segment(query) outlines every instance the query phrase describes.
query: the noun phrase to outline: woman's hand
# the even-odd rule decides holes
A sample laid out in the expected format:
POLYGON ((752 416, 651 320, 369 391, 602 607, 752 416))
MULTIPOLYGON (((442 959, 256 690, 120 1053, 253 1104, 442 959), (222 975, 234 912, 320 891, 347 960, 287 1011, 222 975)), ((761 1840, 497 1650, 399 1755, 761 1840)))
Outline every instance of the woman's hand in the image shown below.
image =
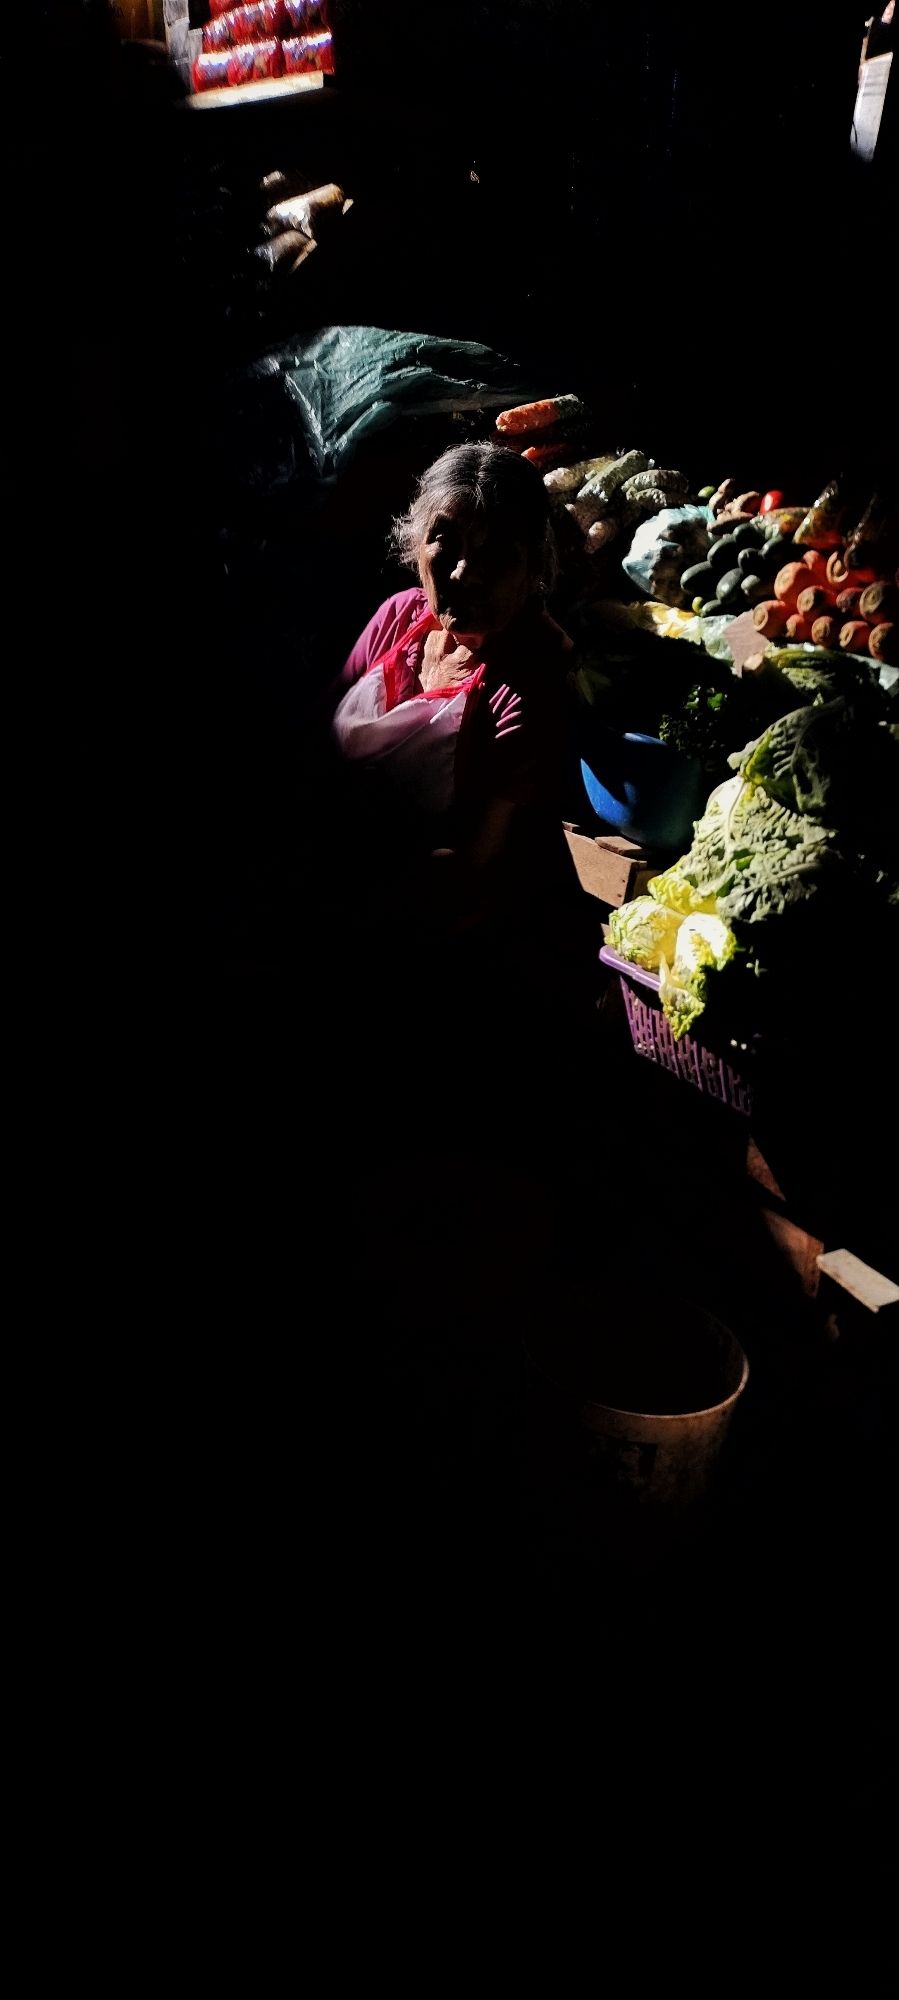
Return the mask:
POLYGON ((470 649, 456 641, 451 635, 442 630, 429 632, 425 640, 419 676, 422 691, 453 686, 467 679, 472 670, 473 656, 470 649))

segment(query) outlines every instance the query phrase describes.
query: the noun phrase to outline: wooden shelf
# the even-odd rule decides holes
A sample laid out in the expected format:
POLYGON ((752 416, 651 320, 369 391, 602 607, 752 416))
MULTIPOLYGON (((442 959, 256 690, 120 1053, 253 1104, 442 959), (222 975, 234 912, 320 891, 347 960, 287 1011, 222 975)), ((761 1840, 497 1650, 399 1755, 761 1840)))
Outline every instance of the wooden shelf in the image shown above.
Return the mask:
POLYGON ((243 84, 218 87, 189 95, 180 100, 182 107, 193 110, 209 110, 249 103, 270 102, 280 99, 319 91, 332 84, 333 79, 318 71, 307 74, 262 80, 243 84))

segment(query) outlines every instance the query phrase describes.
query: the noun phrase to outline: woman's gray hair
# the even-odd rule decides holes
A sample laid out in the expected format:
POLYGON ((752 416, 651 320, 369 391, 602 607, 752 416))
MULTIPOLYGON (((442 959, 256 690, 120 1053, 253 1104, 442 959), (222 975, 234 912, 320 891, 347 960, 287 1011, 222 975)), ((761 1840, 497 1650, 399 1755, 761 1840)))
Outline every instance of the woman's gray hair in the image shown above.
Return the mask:
POLYGON ((520 540, 526 550, 537 590, 550 593, 557 575, 557 550, 552 526, 550 501, 540 472, 515 450, 488 442, 451 445, 420 476, 409 508, 392 523, 390 550, 408 567, 417 571, 419 554, 431 520, 444 507, 463 498, 499 517, 504 530, 520 540))

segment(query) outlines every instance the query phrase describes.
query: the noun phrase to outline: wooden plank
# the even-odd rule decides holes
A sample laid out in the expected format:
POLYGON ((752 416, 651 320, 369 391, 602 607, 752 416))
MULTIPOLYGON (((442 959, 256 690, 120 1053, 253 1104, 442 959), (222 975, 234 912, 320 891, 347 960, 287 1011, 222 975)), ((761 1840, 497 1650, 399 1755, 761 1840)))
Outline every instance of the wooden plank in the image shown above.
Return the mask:
POLYGON ((759 1211, 763 1223, 786 1263, 790 1265, 807 1295, 812 1298, 816 1295, 818 1284, 818 1273, 816 1268, 823 1245, 820 1240, 783 1214, 763 1206, 759 1211))
POLYGON ((318 71, 305 74, 260 80, 229 86, 217 86, 208 90, 190 94, 177 102, 192 110, 207 110, 249 103, 268 102, 326 88, 324 72, 318 71))
POLYGON ((784 1192, 756 1141, 750 1136, 747 1149, 747 1172, 751 1179, 758 1183, 760 1187, 783 1202, 785 1198, 784 1192))
POLYGON ((870 1311, 876 1313, 885 1307, 899 1303, 899 1285, 845 1248, 820 1253, 816 1259, 818 1270, 841 1287, 870 1311))

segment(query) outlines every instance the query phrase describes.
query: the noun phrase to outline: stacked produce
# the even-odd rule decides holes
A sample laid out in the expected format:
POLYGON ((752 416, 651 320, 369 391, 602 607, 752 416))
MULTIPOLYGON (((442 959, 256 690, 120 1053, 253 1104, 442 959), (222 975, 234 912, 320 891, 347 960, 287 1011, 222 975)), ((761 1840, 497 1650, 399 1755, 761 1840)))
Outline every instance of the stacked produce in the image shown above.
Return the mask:
POLYGON ((658 973, 661 1005, 677 1039, 705 1012, 747 1034, 774 1021, 803 1029, 813 986, 825 1020, 831 1004, 844 1011, 838 950, 856 939, 885 972, 899 974, 899 657, 897 646, 899 516, 895 503, 833 478, 812 503, 729 479, 697 490, 683 471, 660 470, 642 451, 578 452, 551 426, 574 421, 576 398, 560 398, 501 414, 496 427, 511 443, 546 425, 547 442, 526 445, 560 509, 574 522, 586 551, 623 542, 622 575, 643 593, 643 605, 597 606, 588 599, 582 620, 570 619, 580 656, 574 682, 590 714, 621 729, 654 729, 664 743, 698 758, 711 788, 686 852, 652 878, 646 894, 610 912, 609 943, 621 957, 658 973), (669 678, 653 643, 637 645, 650 632, 690 639, 669 678), (731 651, 727 635, 735 620, 750 621, 759 643, 731 651), (688 672, 684 657, 696 653, 702 664, 688 672))
POLYGON ((219 0, 211 0, 211 18, 202 29, 202 50, 191 68, 194 92, 277 78, 283 75, 333 71, 333 38, 327 22, 325 0, 252 0, 252 4, 234 6, 219 0))
POLYGON ((265 240, 251 252, 269 274, 279 276, 296 272, 340 218, 347 215, 353 206, 353 201, 339 184, 333 182, 289 192, 292 178, 279 170, 265 176, 260 189, 267 196, 277 191, 281 197, 267 208, 263 224, 265 240))
POLYGON ((568 393, 513 407, 498 414, 495 426, 503 441, 514 444, 542 471, 547 491, 576 527, 586 554, 594 554, 663 508, 679 505, 689 497, 689 479, 677 468, 662 468, 639 447, 578 454, 577 445, 578 428, 587 414, 579 396, 568 393), (539 442, 527 442, 536 435, 539 442))
POLYGON ((699 616, 733 615, 751 605, 754 624, 762 637, 867 653, 877 661, 898 663, 896 620, 899 596, 895 571, 899 537, 896 515, 873 494, 855 526, 851 526, 852 496, 841 494, 840 481, 833 479, 809 508, 783 507, 781 493, 728 495, 729 480, 710 500, 709 552, 706 563, 681 576, 681 582, 699 616), (713 584, 714 591, 703 601, 703 591, 713 584))
POLYGON ((801 647, 770 651, 758 675, 775 715, 760 733, 726 758, 733 775, 714 788, 694 829, 690 850, 650 881, 647 894, 612 911, 608 939, 620 956, 660 973, 660 1001, 676 1038, 687 1032, 712 996, 715 974, 723 975, 715 994, 733 1021, 760 1014, 760 1001, 775 997, 782 1012, 786 995, 808 997, 811 985, 839 988, 838 941, 855 939, 884 969, 895 965, 899 903, 899 695, 899 677, 883 683, 874 666, 847 654, 801 647))

